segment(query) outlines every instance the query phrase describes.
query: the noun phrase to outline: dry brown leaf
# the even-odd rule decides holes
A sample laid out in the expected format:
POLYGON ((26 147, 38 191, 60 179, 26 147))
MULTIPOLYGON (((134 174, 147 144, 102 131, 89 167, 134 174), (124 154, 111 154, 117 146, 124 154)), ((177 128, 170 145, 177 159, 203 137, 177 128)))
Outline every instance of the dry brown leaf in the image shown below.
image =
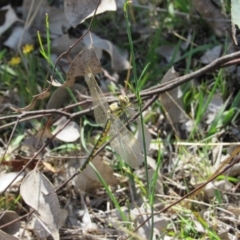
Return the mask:
POLYGON ((42 220, 38 222, 43 226, 44 229, 48 229, 54 240, 59 240, 59 234, 58 230, 60 226, 59 227, 60 215, 60 211, 58 199, 54 188, 48 179, 41 173, 36 169, 34 169, 25 177, 21 185, 20 189, 20 193, 22 197, 27 204, 34 209, 39 216, 36 215, 36 218, 42 220))
POLYGON ((213 198, 216 194, 216 190, 225 191, 223 192, 230 191, 233 189, 234 185, 230 182, 226 180, 219 180, 221 181, 216 181, 208 183, 204 188, 203 190, 207 197, 209 198, 213 198))
MULTIPOLYGON (((41 222, 37 217, 34 217, 31 222, 28 226, 28 228, 33 230, 38 237, 38 239, 47 239, 49 235, 49 232, 43 226, 41 222)), ((68 215, 67 211, 64 209, 59 209, 59 218, 60 216, 59 222, 59 226, 62 226, 66 220, 66 219, 68 215)))
MULTIPOLYGON (((183 109, 182 96, 182 92, 179 86, 165 93, 161 94, 159 98, 166 113, 166 114, 169 119, 171 123, 180 123, 185 121, 186 119, 183 109)), ((171 67, 164 76, 161 83, 165 83, 178 77, 180 75, 173 69, 175 68, 171 67)))
POLYGON ((240 29, 240 25, 239 8, 240 5, 238 4, 240 3, 239 0, 231 0, 231 15, 232 31, 232 37, 234 41, 235 45, 238 45, 237 32, 238 29, 240 29))
POLYGON ((7 234, 4 232, 0 230, 0 240, 19 240, 19 238, 17 238, 8 234, 7 234))
POLYGON ((45 90, 41 93, 37 95, 34 95, 32 100, 30 104, 27 106, 23 108, 15 108, 11 106, 10 108, 14 111, 18 113, 24 111, 29 111, 33 109, 35 107, 37 99, 38 100, 42 100, 46 98, 50 95, 50 91, 48 87, 46 90, 45 90))
MULTIPOLYGON (((102 186, 102 185, 95 172, 93 168, 92 168, 89 164, 84 171, 73 180, 75 186, 81 190, 89 193, 102 186)), ((92 163, 98 171, 107 184, 113 186, 119 183, 119 180, 114 176, 114 172, 112 168, 102 157, 98 156, 96 156, 92 161, 92 163)), ((86 160, 82 160, 82 164, 84 161, 86 160)))
POLYGON ((132 210, 131 211, 131 215, 134 219, 134 225, 135 227, 139 227, 136 233, 144 239, 151 239, 152 230, 154 236, 160 236, 165 233, 164 232, 170 222, 170 219, 162 215, 158 216, 154 216, 154 224, 148 217, 146 213, 149 211, 150 208, 149 205, 147 209, 146 204, 144 204, 143 207, 139 208, 135 208, 132 210), (144 222, 144 225, 140 224, 144 222), (148 218, 148 221, 145 220, 147 220, 148 218), (152 225, 153 223, 153 227, 152 225))
MULTIPOLYGON (((45 22, 46 13, 48 13, 49 29, 51 34, 51 38, 57 38, 60 36, 70 28, 70 24, 68 22, 65 17, 64 11, 58 8, 50 6, 47 0, 36 1, 28 0, 24 0, 22 8, 23 10, 23 17, 25 21, 25 28, 20 27, 16 27, 10 36, 4 44, 16 50, 20 40, 22 45, 26 43, 31 44, 33 41, 32 35, 35 35, 36 29, 43 33, 46 31, 45 22)), ((12 24, 12 18, 8 19, 8 25, 12 24)), ((0 30, 1 32, 1 27, 0 30)))
MULTIPOLYGON (((49 27, 51 35, 51 38, 57 38, 63 34, 65 32, 71 27, 65 16, 64 11, 61 9, 54 7, 49 7, 49 12, 47 12, 49 17, 49 27)), ((45 21, 42 23, 45 24, 45 21)))
POLYGON ((28 153, 28 156, 33 156, 37 148, 42 146, 47 138, 51 138, 53 136, 50 130, 50 126, 45 126, 44 128, 39 131, 38 132, 36 135, 27 137, 21 144, 22 145, 21 150, 28 153))
MULTIPOLYGON (((99 0, 65 0, 64 3, 64 11, 67 19, 72 26, 75 27, 86 19, 93 16, 93 15, 98 4, 99 0)), ((102 13, 106 11, 116 11, 116 4, 114 0, 100 0, 100 3, 97 10, 96 14, 98 14, 102 13)))
POLYGON ((4 171, 0 172, 0 192, 1 194, 12 181, 14 178, 15 180, 12 184, 11 186, 12 186, 18 182, 21 181, 21 180, 24 176, 24 174, 19 175, 19 172, 12 172, 6 173, 4 171), (17 175, 18 177, 16 179, 15 178, 17 175))
MULTIPOLYGON (((56 136, 57 139, 66 142, 75 142, 80 136, 80 130, 79 125, 72 121, 71 121, 64 129, 59 132, 56 136)), ((62 128, 65 123, 66 123, 67 119, 65 116, 63 116, 53 125, 57 126, 55 130, 51 133, 54 135, 62 128)))
POLYGON ((181 58, 181 56, 180 49, 176 49, 176 45, 162 45, 157 49, 157 53, 158 53, 165 58, 168 63, 170 63, 172 60, 174 63, 179 61, 181 58))
POLYGON ((82 52, 78 54, 72 63, 69 70, 67 77, 67 82, 70 81, 71 78, 78 76, 83 76, 91 72, 92 73, 94 74, 101 73, 101 70, 102 71, 100 62, 93 48, 89 48, 82 51, 82 52))
POLYGON ((202 56, 200 59, 200 62, 205 64, 209 64, 218 58, 219 58, 220 55, 222 50, 222 45, 218 45, 211 49, 206 51, 202 56))
POLYGON ((30 19, 32 19, 31 20, 27 22, 27 23, 29 27, 33 26, 37 29, 40 30, 43 25, 43 22, 45 25, 45 20, 44 22, 45 17, 45 13, 49 11, 48 10, 49 5, 47 0, 34 1, 30 0, 24 0, 22 6, 23 14, 23 18, 27 20, 30 19))
MULTIPOLYGON (((47 104, 46 109, 58 109, 63 107, 67 105, 72 99, 68 92, 66 88, 62 87, 60 87, 56 89, 56 90, 51 96, 47 104)), ((74 83, 70 88, 73 92, 78 92, 84 94, 86 94, 87 90, 88 89, 84 86, 78 83, 74 83)), ((83 110, 89 107, 90 105, 90 103, 86 103, 86 104, 81 105, 81 107, 83 110)), ((80 101, 82 100, 77 99, 80 101)))
POLYGON ((23 30, 25 29, 24 28, 20 26, 15 26, 17 27, 14 27, 11 33, 11 34, 4 43, 4 45, 14 50, 17 50, 19 46, 19 42, 21 39, 21 46, 25 45, 26 44, 33 44, 34 42, 33 36, 29 33, 28 29, 23 30))
POLYGON ((51 138, 53 136, 50 130, 50 123, 49 126, 43 127, 45 128, 41 130, 34 136, 38 139, 42 139, 42 141, 43 141, 48 138, 51 138))
POLYGON ((105 51, 110 55, 111 59, 111 65, 114 70, 119 71, 126 70, 130 68, 131 67, 129 62, 126 57, 121 54, 115 45, 109 41, 101 38, 99 37, 95 34, 91 32, 89 32, 84 36, 83 41, 86 46, 93 45, 94 48, 97 49, 101 49, 105 51))
POLYGON ((24 18, 29 19, 29 13, 31 17, 31 21, 27 21, 28 26, 30 23, 30 28, 35 31, 35 29, 41 30, 42 33, 46 30, 45 23, 46 12, 48 14, 49 28, 51 34, 51 38, 56 38, 62 35, 66 30, 70 28, 70 25, 66 19, 64 12, 62 9, 54 7, 55 6, 50 6, 47 0, 36 1, 28 0, 24 0, 23 5, 23 16, 24 18))
MULTIPOLYGON (((70 48, 68 47, 72 45, 79 39, 75 38, 70 38, 68 34, 64 34, 60 37, 55 39, 51 42, 51 52, 56 54, 59 55, 68 50, 70 48)), ((81 40, 69 53, 70 57, 74 57, 75 56, 84 49, 85 45, 84 45, 81 40)))
POLYGON ((220 93, 215 93, 212 97, 210 103, 206 98, 204 104, 208 104, 207 110, 205 111, 204 118, 208 126, 209 125, 216 119, 216 118, 219 113, 224 107, 224 104, 226 107, 226 103, 224 103, 224 101, 220 93))
POLYGON ((1 23, 3 19, 4 21, 0 27, 0 36, 9 28, 11 27, 13 23, 19 20, 16 14, 12 8, 10 4, 9 4, 5 6, 0 9, 1 23))
MULTIPOLYGON (((0 213, 0 226, 1 226, 15 220, 20 218, 20 217, 16 212, 12 211, 5 211, 0 213)), ((13 235, 18 232, 21 226, 21 221, 19 220, 6 227, 2 228, 2 232, 3 231, 6 233, 13 235)), ((0 238, 1 240, 1 236, 0 238)))
POLYGON ((228 23, 226 17, 222 14, 220 9, 215 6, 211 1, 207 0, 192 0, 192 3, 198 13, 202 15, 203 19, 204 18, 215 33, 217 36, 222 37, 220 36, 225 36, 227 28, 228 29, 230 29, 230 23, 228 23))
POLYGON ((100 62, 93 48, 88 48, 79 53, 75 58, 71 64, 69 68, 69 70, 67 74, 67 78, 66 83, 62 84, 56 81, 57 80, 51 82, 52 85, 58 87, 69 87, 73 85, 77 76, 83 76, 91 72, 91 73, 95 74, 100 73, 102 71, 100 62))
MULTIPOLYGON (((34 153, 37 148, 38 147, 43 145, 44 141, 48 138, 52 138, 63 126, 66 123, 67 119, 64 115, 63 117, 58 120, 54 125, 57 127, 54 131, 51 131, 50 126, 51 126, 51 122, 48 124, 35 135, 27 138, 22 142, 22 148, 30 154, 34 154, 34 153)), ((70 121, 67 126, 56 135, 56 139, 66 142, 75 142, 80 136, 80 130, 79 125, 72 121, 70 121)))

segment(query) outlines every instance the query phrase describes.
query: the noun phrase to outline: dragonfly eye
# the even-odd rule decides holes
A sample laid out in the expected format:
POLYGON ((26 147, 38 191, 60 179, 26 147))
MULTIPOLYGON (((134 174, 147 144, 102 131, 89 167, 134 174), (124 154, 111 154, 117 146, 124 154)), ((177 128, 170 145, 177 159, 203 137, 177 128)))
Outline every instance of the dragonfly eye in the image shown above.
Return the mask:
POLYGON ((119 103, 120 105, 123 109, 128 107, 129 105, 130 107, 130 101, 128 97, 126 96, 120 95, 119 97, 118 95, 119 103))

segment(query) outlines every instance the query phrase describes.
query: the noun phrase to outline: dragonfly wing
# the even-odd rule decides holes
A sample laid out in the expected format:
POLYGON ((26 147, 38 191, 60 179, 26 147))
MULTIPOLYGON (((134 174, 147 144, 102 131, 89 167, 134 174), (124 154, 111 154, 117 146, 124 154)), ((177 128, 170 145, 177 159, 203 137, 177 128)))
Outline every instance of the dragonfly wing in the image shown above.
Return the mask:
POLYGON ((92 73, 88 73, 90 74, 85 75, 85 80, 87 84, 91 94, 94 108, 94 114, 96 122, 103 127, 104 127, 108 117, 108 108, 109 106, 106 99, 103 94, 95 79, 94 75, 92 73))
MULTIPOLYGON (((117 135, 111 143, 112 148, 121 156, 123 160, 127 162, 129 165, 135 169, 139 168, 140 163, 142 163, 142 150, 140 145, 134 137, 127 129, 118 117, 111 113, 110 120, 111 120, 110 137, 117 135)), ((109 106, 106 99, 103 94, 96 81, 93 74, 89 74, 85 75, 85 80, 89 88, 91 96, 93 101, 94 111, 95 118, 97 123, 104 127, 106 123, 108 118, 109 118, 108 113, 109 106)))
POLYGON ((112 137, 116 135, 117 135, 111 142, 110 144, 114 151, 118 153, 124 161, 128 163, 132 168, 137 169, 138 169, 140 164, 143 162, 143 158, 142 149, 139 143, 135 138, 124 125, 118 117, 112 116, 112 121, 113 119, 112 125, 110 129, 110 136, 112 137))

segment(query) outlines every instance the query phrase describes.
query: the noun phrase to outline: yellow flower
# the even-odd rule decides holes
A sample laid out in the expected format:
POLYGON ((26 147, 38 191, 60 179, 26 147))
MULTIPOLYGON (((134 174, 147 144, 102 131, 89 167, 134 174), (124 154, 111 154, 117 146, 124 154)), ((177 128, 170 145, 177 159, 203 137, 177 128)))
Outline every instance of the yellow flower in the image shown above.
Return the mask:
POLYGON ((18 57, 12 57, 10 61, 9 60, 9 65, 13 65, 11 66, 17 65, 21 62, 21 58, 17 56, 18 57))
POLYGON ((26 44, 23 48, 23 53, 26 54, 27 54, 34 50, 34 48, 32 44, 26 44))

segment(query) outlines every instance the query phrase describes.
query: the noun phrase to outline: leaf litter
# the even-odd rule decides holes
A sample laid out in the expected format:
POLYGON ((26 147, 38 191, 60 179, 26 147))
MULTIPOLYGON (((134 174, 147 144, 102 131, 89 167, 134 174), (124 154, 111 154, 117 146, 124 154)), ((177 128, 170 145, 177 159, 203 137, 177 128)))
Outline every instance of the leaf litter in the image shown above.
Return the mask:
POLYGON ((25 202, 32 208, 37 212, 34 215, 38 223, 37 227, 34 230, 39 233, 41 238, 43 233, 45 236, 51 235, 55 240, 59 239, 59 234, 58 230, 60 227, 60 209, 58 199, 54 188, 47 178, 41 173, 36 169, 35 169, 28 173, 28 174, 24 179, 21 185, 20 189, 20 193, 25 202))
POLYGON ((8 223, 9 222, 16 220, 11 226, 6 226, 5 228, 1 228, 3 229, 1 230, 10 235, 13 235, 18 232, 21 226, 21 224, 20 220, 18 220, 20 216, 16 213, 17 212, 7 210, 7 211, 0 212, 0 226, 8 223))
POLYGON ((92 17, 94 14, 96 7, 98 6, 96 13, 97 14, 104 13, 102 12, 109 11, 116 11, 116 4, 114 0, 101 0, 99 6, 98 5, 98 1, 96 0, 88 1, 90 0, 83 0, 80 5, 77 0, 65 0, 64 3, 64 11, 67 19, 72 26, 75 27, 82 22, 88 18, 92 17))
POLYGON ((0 13, 3 17, 4 21, 1 25, 0 28, 0 35, 2 35, 7 29, 11 27, 14 22, 19 21, 19 19, 10 4, 7 5, 3 7, 2 8, 1 6, 0 13))

